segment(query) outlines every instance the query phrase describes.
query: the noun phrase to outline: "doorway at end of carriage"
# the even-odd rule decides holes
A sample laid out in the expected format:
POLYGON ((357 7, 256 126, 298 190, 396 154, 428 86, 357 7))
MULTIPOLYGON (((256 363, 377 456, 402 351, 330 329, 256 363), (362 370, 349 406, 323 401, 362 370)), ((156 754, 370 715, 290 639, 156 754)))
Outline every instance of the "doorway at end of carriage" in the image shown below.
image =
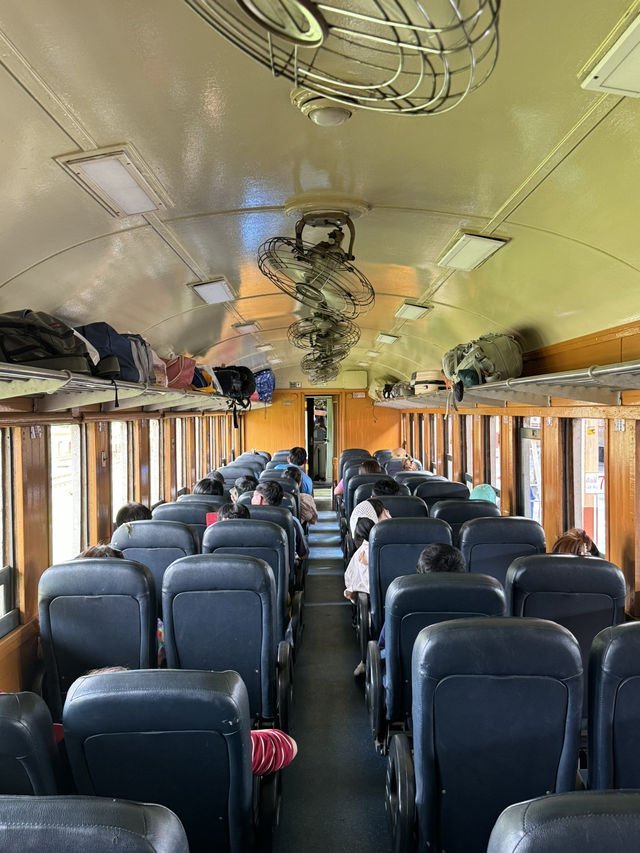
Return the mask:
POLYGON ((306 406, 306 448, 308 456, 309 474, 314 482, 319 484, 327 482, 331 478, 331 474, 328 470, 333 456, 333 438, 334 416, 332 398, 327 396, 307 396, 305 400, 306 406))

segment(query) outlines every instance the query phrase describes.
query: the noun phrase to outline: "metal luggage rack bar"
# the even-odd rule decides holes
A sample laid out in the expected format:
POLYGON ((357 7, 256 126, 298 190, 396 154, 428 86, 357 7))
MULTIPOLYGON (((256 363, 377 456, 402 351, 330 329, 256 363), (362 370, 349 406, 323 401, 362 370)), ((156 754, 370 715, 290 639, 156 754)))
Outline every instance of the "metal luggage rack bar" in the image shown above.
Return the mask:
MULTIPOLYGON (((133 408, 141 408, 145 411, 168 409, 179 411, 227 411, 232 401, 226 397, 201 393, 194 391, 103 379, 60 371, 4 363, 0 363, 0 399, 22 398, 32 398, 34 411, 41 412, 55 412, 100 403, 104 412, 120 411, 133 408)), ((254 402, 253 406, 263 407, 268 404, 254 402)))
MULTIPOLYGON (((600 405, 622 405, 622 391, 640 390, 640 361, 630 361, 601 366, 597 365, 586 368, 534 376, 514 378, 502 382, 488 383, 464 390, 463 405, 502 405, 506 402, 515 402, 533 406, 549 407, 553 397, 600 405)), ((400 409, 435 407, 445 407, 449 398, 449 391, 439 391, 432 393, 378 402, 378 406, 400 409)))

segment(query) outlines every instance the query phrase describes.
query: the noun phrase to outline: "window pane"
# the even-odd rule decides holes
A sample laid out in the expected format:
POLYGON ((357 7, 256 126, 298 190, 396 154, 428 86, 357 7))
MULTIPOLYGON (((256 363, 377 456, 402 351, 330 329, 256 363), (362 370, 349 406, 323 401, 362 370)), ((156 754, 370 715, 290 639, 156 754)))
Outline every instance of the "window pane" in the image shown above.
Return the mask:
POLYGON ((524 417, 522 421, 522 425, 520 433, 520 497, 523 515, 542 524, 542 485, 541 462, 541 417, 524 417))
POLYGON ((436 415, 430 415, 431 445, 432 450, 431 457, 431 468, 432 472, 437 472, 437 461, 439 457, 438 436, 438 420, 436 415))
POLYGON ((177 490, 179 491, 185 487, 184 451, 183 428, 183 422, 181 418, 176 418, 175 423, 175 433, 176 437, 175 444, 176 483, 177 490))
POLYGON ((464 478, 470 490, 472 488, 473 482, 473 415, 464 416, 464 445, 465 449, 464 458, 465 463, 464 478))
POLYGON ((584 529, 593 540, 602 553, 606 553, 606 520, 604 455, 605 433, 605 421, 601 419, 577 419, 572 422, 573 475, 573 525, 584 529))
POLYGON ((1 428, 0 433, 0 505, 2 509, 2 516, 0 520, 0 557, 2 563, 14 565, 13 531, 14 503, 13 459, 12 446, 12 433, 10 428, 1 428))
POLYGON ((155 419, 149 422, 150 463, 150 470, 149 474, 150 484, 150 500, 152 505, 158 502, 162 499, 162 486, 161 477, 162 467, 161 460, 160 421, 155 419))
POLYGON ((425 453, 424 416, 422 413, 418 415, 418 457, 424 469, 426 466, 425 453))
POLYGON ((129 501, 129 451, 127 422, 114 422, 110 423, 111 455, 112 516, 114 520, 119 508, 129 501))
POLYGON ((453 419, 452 415, 447 415, 444 419, 445 436, 446 456, 445 476, 449 479, 453 479, 453 419))
POLYGON ((82 459, 80 426, 71 424, 62 424, 50 426, 50 472, 51 494, 51 559, 53 564, 74 558, 82 549, 82 459))
POLYGON ((497 504, 500 508, 501 467, 500 442, 500 416, 488 416, 489 427, 488 432, 489 446, 488 450, 489 470, 489 481, 496 492, 497 496, 497 504))
POLYGON ((204 417, 197 417, 195 420, 195 442, 194 446, 195 454, 195 465, 196 481, 202 478, 205 472, 202 469, 202 444, 201 440, 202 432, 202 426, 204 421, 204 417))

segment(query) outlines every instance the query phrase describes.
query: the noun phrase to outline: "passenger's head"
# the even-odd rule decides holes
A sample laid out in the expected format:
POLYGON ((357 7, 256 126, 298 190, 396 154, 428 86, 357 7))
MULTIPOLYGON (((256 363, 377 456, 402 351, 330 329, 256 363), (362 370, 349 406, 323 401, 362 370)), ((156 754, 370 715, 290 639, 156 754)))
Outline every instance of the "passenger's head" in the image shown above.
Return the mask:
POLYGON ((129 502, 122 506, 117 512, 115 520, 115 526, 118 527, 125 523, 141 520, 150 520, 152 516, 151 510, 143 504, 134 502, 129 502))
POLYGON ((385 508, 383 503, 378 499, 373 497, 368 500, 368 503, 372 506, 375 513, 378 522, 387 519, 391 518, 391 516, 387 509, 385 508))
POLYGON ((203 478, 196 483, 193 488, 193 494, 206 495, 222 496, 224 491, 223 483, 216 479, 216 480, 209 478, 203 478))
POLYGON ((284 472, 284 476, 294 481, 301 489, 302 483, 302 474, 299 468, 293 466, 289 466, 284 472))
POLYGON ((401 460, 407 458, 408 455, 406 450, 401 447, 397 447, 399 448, 394 448, 391 452, 391 459, 399 459, 401 460))
POLYGON ((118 665, 116 666, 107 666, 95 669, 92 669, 86 672, 85 675, 92 675, 108 673, 121 672, 129 671, 129 667, 118 665))
POLYGON ((87 547, 77 555, 76 559, 85 558, 115 558, 124 559, 124 555, 120 550, 113 548, 109 545, 99 543, 99 544, 87 547))
POLYGON ((278 481, 272 480, 265 480, 259 482, 253 494, 251 502, 254 505, 266 505, 279 506, 281 502, 283 494, 283 490, 282 486, 278 481))
POLYGON ((232 519, 250 519, 250 512, 247 506, 237 503, 230 503, 230 502, 222 505, 218 510, 218 521, 222 521, 232 519))
POLYGON ((207 475, 209 479, 211 479, 215 480, 223 484, 223 488, 224 486, 224 478, 223 474, 218 471, 214 471, 207 475))
POLYGON ((569 554, 581 556, 599 556, 599 552, 594 542, 583 529, 574 528, 568 530, 557 539, 552 548, 551 553, 556 554, 569 554))
POLYGON ((418 465, 411 457, 407 456, 402 461, 402 470, 405 471, 418 470, 418 465))
POLYGON ((493 487, 489 484, 483 483, 475 486, 470 493, 469 499, 474 500, 482 500, 489 501, 495 504, 497 503, 497 496, 493 487))
POLYGON ((360 463, 358 471, 359 475, 384 473, 382 469, 378 463, 375 459, 365 459, 360 463))
POLYGON ((354 543, 357 549, 361 546, 364 541, 368 541, 370 532, 375 525, 375 523, 371 518, 362 517, 356 522, 354 537, 354 543))
POLYGON ((234 503, 242 493, 254 491, 258 483, 258 479, 250 475, 246 475, 236 479, 234 485, 230 491, 230 495, 234 503))
POLYGON ((307 455, 305 449, 301 447, 295 447, 290 450, 288 461, 293 465, 303 467, 306 461, 307 455))
POLYGON ((391 478, 385 478, 376 481, 373 486, 371 495, 374 497, 389 496, 397 495, 400 490, 400 484, 391 478))
POLYGON ((453 546, 442 543, 432 543, 424 548, 419 556, 416 569, 417 573, 448 572, 466 572, 466 566, 464 558, 460 550, 453 546))

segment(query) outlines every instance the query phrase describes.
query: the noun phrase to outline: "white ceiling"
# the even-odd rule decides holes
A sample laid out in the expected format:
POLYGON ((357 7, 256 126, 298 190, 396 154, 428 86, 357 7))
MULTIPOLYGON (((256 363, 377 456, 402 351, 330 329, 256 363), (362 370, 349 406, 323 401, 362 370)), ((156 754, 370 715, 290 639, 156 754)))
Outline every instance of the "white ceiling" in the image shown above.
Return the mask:
POLYGON ((286 199, 298 193, 329 190, 366 199, 373 209, 356 222, 356 262, 377 291, 375 309, 358 320, 363 337, 344 366, 368 362, 370 377, 388 373, 404 379, 414 370, 438 367, 444 350, 480 334, 495 331, 517 331, 528 350, 640 317, 636 199, 640 198, 640 101, 581 90, 578 75, 626 13, 638 14, 640 3, 627 0, 547 0, 502 4, 499 64, 488 82, 451 113, 427 117, 398 117, 360 112, 338 129, 316 127, 289 103, 289 85, 227 43, 181 0, 55 0, 0 0, 0 258, 0 311, 29 307, 49 311, 78 324, 103 319, 122 331, 141 331, 160 352, 187 352, 212 362, 265 366, 265 355, 254 351, 255 344, 272 342, 282 378, 296 377, 301 353, 287 344, 286 328, 306 310, 276 289, 256 268, 256 250, 262 241, 276 235, 293 236, 294 220, 283 213, 286 199), (133 144, 168 193, 173 205, 159 214, 115 219, 81 190, 52 158, 124 142, 133 144), (508 246, 477 270, 466 274, 439 269, 434 262, 459 227, 510 238, 508 246), (185 285, 222 275, 227 278, 237 298, 232 304, 205 306, 185 285), (434 302, 435 309, 421 321, 399 322, 392 315, 405 298, 434 302), (238 335, 233 323, 258 321, 257 335, 238 335), (375 344, 380 330, 401 336, 390 346, 375 344))

